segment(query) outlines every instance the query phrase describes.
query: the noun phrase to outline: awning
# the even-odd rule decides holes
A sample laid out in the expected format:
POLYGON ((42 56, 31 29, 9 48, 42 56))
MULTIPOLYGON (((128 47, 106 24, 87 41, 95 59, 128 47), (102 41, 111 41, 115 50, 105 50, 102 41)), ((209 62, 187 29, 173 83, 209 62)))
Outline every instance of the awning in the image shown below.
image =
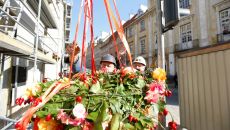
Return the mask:
MULTIPOLYGON (((34 60, 33 51, 33 46, 29 46, 29 45, 18 40, 14 39, 9 36, 5 34, 0 32, 0 53, 2 53, 6 55, 13 56, 14 56, 31 60, 34 60)), ((37 55, 38 60, 45 63, 53 64, 57 62, 56 60, 52 58, 52 55, 46 55, 42 52, 38 50, 37 55)))
MULTIPOLYGON (((57 24, 54 19, 53 15, 51 14, 51 10, 49 8, 49 4, 47 0, 42 0, 41 7, 41 21, 49 28, 57 28, 57 24)), ((37 14, 38 12, 38 0, 27 0, 28 4, 32 7, 33 11, 37 14)))

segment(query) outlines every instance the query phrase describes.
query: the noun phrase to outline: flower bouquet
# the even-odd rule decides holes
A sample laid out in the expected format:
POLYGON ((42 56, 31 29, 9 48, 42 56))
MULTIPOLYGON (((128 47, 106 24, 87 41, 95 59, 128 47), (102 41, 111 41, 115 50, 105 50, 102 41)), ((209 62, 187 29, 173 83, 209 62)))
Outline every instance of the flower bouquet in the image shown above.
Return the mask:
MULTIPOLYGON (((152 130, 156 128, 159 123, 157 120, 158 119, 158 113, 167 116, 168 112, 165 108, 165 103, 164 98, 171 95, 171 91, 168 90, 165 83, 166 77, 165 71, 159 68, 155 69, 152 73, 150 70, 148 74, 142 74, 136 71, 132 68, 128 67, 111 73, 106 73, 103 71, 98 71, 93 77, 91 74, 79 73, 73 76, 74 77, 70 80, 64 77, 54 81, 49 81, 37 84, 37 85, 27 89, 24 98, 18 98, 16 102, 18 105, 29 104, 30 107, 21 119, 16 123, 15 128, 19 130, 23 130, 26 129, 28 124, 32 122, 34 130, 110 130, 152 130), (157 114, 153 114, 155 110, 157 114)), ((170 122, 175 126, 176 122, 170 122)))

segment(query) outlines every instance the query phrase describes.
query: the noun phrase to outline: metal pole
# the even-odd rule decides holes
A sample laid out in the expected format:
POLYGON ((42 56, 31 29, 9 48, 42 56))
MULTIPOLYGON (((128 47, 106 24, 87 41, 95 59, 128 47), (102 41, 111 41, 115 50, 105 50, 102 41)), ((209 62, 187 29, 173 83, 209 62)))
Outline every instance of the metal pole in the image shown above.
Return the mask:
POLYGON ((36 40, 35 38, 36 42, 35 40, 34 54, 35 59, 34 62, 34 72, 33 81, 36 82, 37 78, 37 52, 38 48, 39 36, 39 27, 40 19, 41 5, 41 0, 39 0, 38 11, 37 19, 36 26, 36 40))
MULTIPOLYGON (((156 2, 157 8, 156 6, 157 11, 156 11, 157 13, 156 22, 157 31, 157 35, 156 39, 157 37, 158 50, 157 48, 158 52, 158 58, 157 56, 158 62, 158 67, 159 67, 165 70, 165 51, 163 30, 162 23, 162 13, 163 9, 161 7, 161 0, 156 0, 156 2)), ((163 127, 166 127, 166 120, 165 116, 164 116, 160 114, 158 114, 159 125, 158 130, 162 130, 165 128, 160 127, 160 123, 163 127)), ((167 100, 165 99, 164 99, 165 101, 167 100)))
POLYGON ((156 20, 157 18, 156 22, 157 26, 157 35, 158 51, 158 67, 162 67, 160 68, 165 69, 165 57, 164 38, 162 30, 163 30, 162 25, 162 13, 161 4, 161 0, 157 0, 157 5, 156 3, 157 7, 156 6, 157 10, 157 15, 156 20))

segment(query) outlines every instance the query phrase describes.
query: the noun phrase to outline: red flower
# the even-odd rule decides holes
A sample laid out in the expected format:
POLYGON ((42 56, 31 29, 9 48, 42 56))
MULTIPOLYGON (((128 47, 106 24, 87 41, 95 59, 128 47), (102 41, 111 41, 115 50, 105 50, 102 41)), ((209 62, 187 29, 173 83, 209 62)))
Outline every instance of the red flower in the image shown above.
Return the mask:
POLYGON ((48 114, 45 119, 46 121, 50 121, 52 119, 52 115, 50 114, 48 114))
POLYGON ((86 120, 83 126, 83 130, 93 130, 93 124, 87 121, 86 120))
POLYGON ((133 116, 131 115, 129 115, 128 119, 131 123, 133 120, 133 116))
POLYGON ((169 90, 166 90, 164 94, 165 94, 166 97, 170 97, 172 94, 173 93, 169 90))
POLYGON ((172 130, 176 130, 177 128, 177 123, 173 121, 172 121, 168 123, 169 129, 172 130))
POLYGON ((15 101, 15 102, 17 105, 21 105, 24 101, 24 98, 17 98, 15 101))
POLYGON ((164 107, 163 114, 166 116, 168 114, 168 110, 165 108, 164 107))
POLYGON ((15 125, 15 129, 19 129, 20 130, 21 128, 21 123, 19 122, 18 121, 15 125))
POLYGON ((81 96, 77 96, 75 99, 76 102, 81 103, 82 101, 82 97, 81 96))

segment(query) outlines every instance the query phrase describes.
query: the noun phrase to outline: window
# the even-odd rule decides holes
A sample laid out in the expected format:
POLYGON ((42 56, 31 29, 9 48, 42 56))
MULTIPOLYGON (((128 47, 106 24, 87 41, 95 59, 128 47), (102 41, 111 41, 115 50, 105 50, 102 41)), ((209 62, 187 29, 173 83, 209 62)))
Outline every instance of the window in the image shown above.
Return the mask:
POLYGON ((189 8, 190 2, 189 1, 191 0, 179 0, 180 8, 188 9, 189 8))
POLYGON ((145 29, 145 21, 143 19, 140 23, 140 31, 144 31, 145 29))
POLYGON ((133 50, 134 52, 133 48, 133 44, 131 42, 129 45, 131 54, 133 54, 133 50))
POLYGON ((132 26, 128 28, 128 37, 134 36, 133 35, 133 27, 132 26))
POLYGON ((141 54, 144 54, 146 52, 145 39, 142 39, 140 42, 141 50, 141 54))
POLYGON ((229 8, 227 9, 226 9, 220 12, 220 23, 221 33, 225 34, 229 34, 230 32, 230 8, 229 8))
POLYGON ((192 41, 191 25, 191 24, 192 23, 188 23, 188 24, 183 25, 180 27, 180 31, 181 35, 180 33, 181 38, 181 42, 184 43, 188 43, 186 42, 192 41))

